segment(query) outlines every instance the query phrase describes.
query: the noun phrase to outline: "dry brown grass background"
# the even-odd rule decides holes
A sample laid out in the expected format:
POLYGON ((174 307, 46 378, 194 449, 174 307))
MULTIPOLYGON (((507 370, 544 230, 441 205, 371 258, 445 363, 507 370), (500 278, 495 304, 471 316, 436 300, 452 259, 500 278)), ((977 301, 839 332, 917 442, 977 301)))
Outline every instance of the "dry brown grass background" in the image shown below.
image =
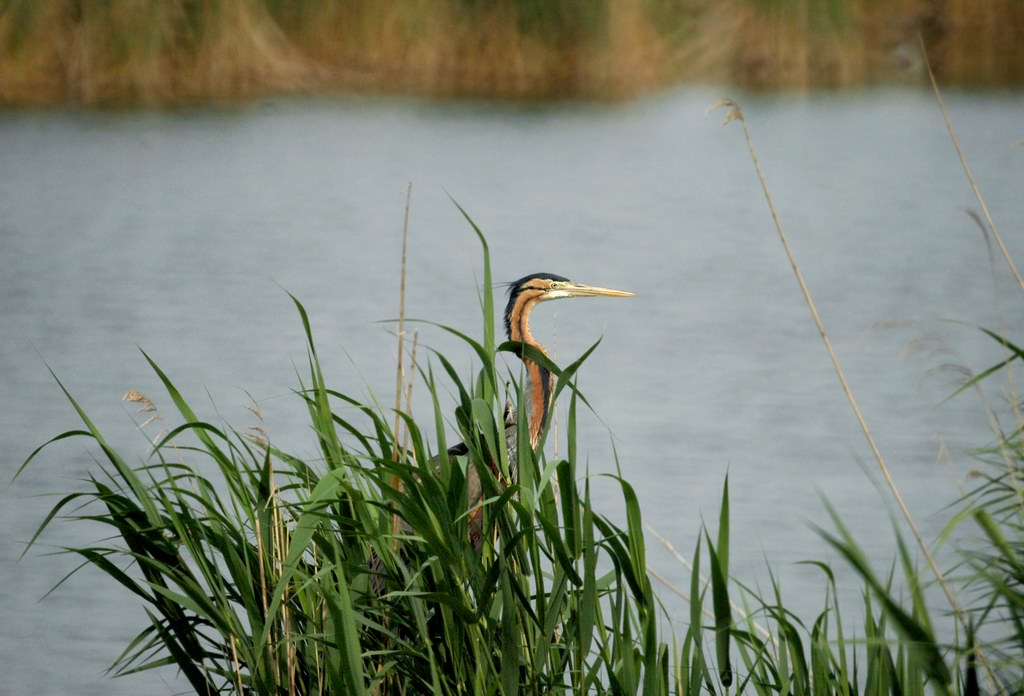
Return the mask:
POLYGON ((964 85, 1020 85, 1024 76, 1024 3, 1014 0, 611 0, 580 3, 567 0, 397 0, 387 3, 351 0, 0 0, 0 104, 22 106, 73 104, 92 106, 164 105, 213 100, 242 100, 277 93, 359 91, 519 99, 566 97, 601 99, 625 98, 669 84, 685 82, 729 83, 756 88, 846 87, 881 82, 924 82, 925 75, 917 38, 924 37, 940 82, 964 85))

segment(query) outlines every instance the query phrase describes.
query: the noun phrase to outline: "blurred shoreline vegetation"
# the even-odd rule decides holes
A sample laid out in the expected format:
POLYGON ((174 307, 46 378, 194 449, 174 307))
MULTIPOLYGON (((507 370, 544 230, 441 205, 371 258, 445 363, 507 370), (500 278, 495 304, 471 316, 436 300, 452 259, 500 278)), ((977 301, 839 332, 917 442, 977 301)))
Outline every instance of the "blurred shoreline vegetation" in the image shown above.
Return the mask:
POLYGON ((925 74, 917 37, 923 37, 938 78, 946 84, 977 86, 1019 86, 1024 80, 1024 2, 1011 0, 589 0, 181 0, 0 0, 0 106, 85 105, 90 107, 176 104, 216 100, 244 100, 272 94, 347 91, 512 99, 573 98, 622 99, 670 84, 690 82, 730 83, 752 88, 806 89, 884 83, 924 83, 925 74))

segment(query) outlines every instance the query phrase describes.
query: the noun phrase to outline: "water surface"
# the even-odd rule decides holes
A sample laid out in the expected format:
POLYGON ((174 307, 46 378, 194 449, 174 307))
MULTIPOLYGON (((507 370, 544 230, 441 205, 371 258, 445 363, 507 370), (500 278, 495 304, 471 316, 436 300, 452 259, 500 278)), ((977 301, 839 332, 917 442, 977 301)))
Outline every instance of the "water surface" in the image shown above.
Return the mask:
MULTIPOLYGON (((717 91, 685 90, 625 105, 521 107, 397 100, 279 101, 231 112, 0 115, 0 477, 6 481, 34 447, 77 422, 46 366, 52 367, 115 444, 141 458, 147 445, 121 395, 133 388, 172 408, 136 346, 144 348, 174 378, 204 418, 224 418, 241 429, 253 423, 242 387, 257 397, 275 443, 312 457, 316 450, 292 387, 305 355, 301 326, 282 286, 302 299, 310 313, 330 385, 354 393, 392 394, 394 350, 386 319, 396 316, 403 188, 413 180, 408 312, 479 335, 479 246, 444 191, 466 206, 490 239, 496 280, 510 280, 538 270, 638 293, 630 300, 577 300, 544 306, 535 314, 534 331, 566 362, 603 337, 581 376, 581 386, 600 417, 581 413, 581 453, 592 473, 613 471, 612 436, 625 474, 636 486, 647 521, 689 553, 703 519, 715 520, 723 479, 731 477, 735 574, 751 583, 766 582, 766 556, 792 602, 809 620, 821 604, 822 577, 799 560, 829 556, 809 524, 827 524, 818 495, 828 496, 878 562, 892 553, 888 496, 878 492, 876 467, 839 388, 774 230, 739 130, 703 115, 717 91)), ((973 329, 943 319, 996 328, 998 288, 1012 335, 1024 329, 1017 292, 997 259, 995 283, 984 238, 963 210, 976 206, 930 94, 899 90, 806 96, 744 96, 742 101, 784 224, 847 374, 911 508, 929 536, 943 527, 957 480, 974 463, 962 452, 989 439, 982 411, 971 395, 935 407, 952 389, 949 373, 922 380, 929 368, 954 363, 981 369, 999 359, 999 349, 973 329), (901 359, 906 343, 923 334, 926 351, 901 359), (871 327, 898 319, 916 323, 879 332, 871 327), (952 461, 936 459, 943 442, 952 461)), ((170 670, 112 681, 102 673, 146 620, 131 596, 88 568, 41 602, 40 598, 77 564, 72 557, 43 555, 58 545, 94 541, 103 530, 59 526, 22 561, 14 563, 54 499, 100 468, 83 441, 55 446, 0 497, 0 690, 5 693, 167 694, 187 688, 170 670)), ((1024 153, 1018 148, 1024 96, 950 93, 949 106, 976 175, 1012 252, 1024 250, 1024 153)), ((470 351, 423 327, 420 341, 449 351, 463 370, 471 365, 470 351)), ((665 552, 651 550, 649 563, 678 584, 686 574, 665 552)), ((614 484, 596 483, 599 507, 619 514, 614 484)), ((855 597, 860 585, 845 573, 844 593, 855 597)))

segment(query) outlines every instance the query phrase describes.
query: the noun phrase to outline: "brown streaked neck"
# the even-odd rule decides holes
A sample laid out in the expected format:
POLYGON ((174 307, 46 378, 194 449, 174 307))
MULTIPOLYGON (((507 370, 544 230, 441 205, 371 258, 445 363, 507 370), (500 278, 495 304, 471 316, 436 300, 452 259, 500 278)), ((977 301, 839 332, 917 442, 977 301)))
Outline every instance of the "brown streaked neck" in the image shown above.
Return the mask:
MULTIPOLYGON (((528 359, 524 353, 522 357, 529 382, 529 398, 527 404, 527 414, 531 446, 536 446, 547 421, 549 413, 553 383, 553 377, 547 369, 528 359)), ((508 317, 507 326, 509 340, 532 346, 546 356, 547 354, 543 346, 533 338, 529 326, 530 313, 539 302, 539 297, 521 297, 514 305, 508 317)))

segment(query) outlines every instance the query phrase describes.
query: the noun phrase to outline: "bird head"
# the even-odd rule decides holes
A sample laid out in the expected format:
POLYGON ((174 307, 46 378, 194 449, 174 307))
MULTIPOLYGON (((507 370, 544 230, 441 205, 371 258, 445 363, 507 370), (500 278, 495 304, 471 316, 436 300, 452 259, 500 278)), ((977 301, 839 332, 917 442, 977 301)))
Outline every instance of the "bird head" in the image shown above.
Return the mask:
POLYGON ((505 323, 506 331, 511 338, 511 324, 515 315, 538 302, 573 297, 592 297, 596 296, 623 297, 633 297, 635 293, 575 283, 564 277, 548 273, 534 273, 511 283, 509 287, 509 299, 505 313, 505 323))

